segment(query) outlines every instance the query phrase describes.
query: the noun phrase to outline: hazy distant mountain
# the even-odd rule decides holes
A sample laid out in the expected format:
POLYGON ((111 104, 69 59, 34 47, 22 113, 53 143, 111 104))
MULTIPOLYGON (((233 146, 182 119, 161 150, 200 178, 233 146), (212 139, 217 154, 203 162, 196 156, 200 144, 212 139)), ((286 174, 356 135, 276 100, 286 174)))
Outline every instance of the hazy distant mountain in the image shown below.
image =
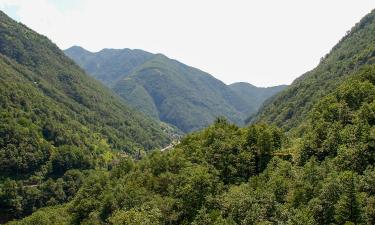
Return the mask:
POLYGON ((263 103, 267 99, 283 90, 288 86, 286 85, 282 85, 271 87, 257 87, 251 84, 244 82, 238 82, 229 85, 230 89, 234 91, 237 95, 239 95, 246 104, 245 106, 244 104, 241 111, 248 115, 250 115, 256 112, 263 103))
POLYGON ((213 122, 216 117, 224 116, 236 123, 241 125, 250 114, 255 112, 267 97, 272 95, 283 88, 268 89, 251 86, 235 85, 229 86, 207 73, 174 60, 160 54, 154 54, 139 50, 121 49, 105 49, 94 54, 80 47, 75 46, 65 50, 65 53, 74 60, 87 72, 110 87, 136 109, 152 117, 171 124, 186 132, 202 128, 213 122))
POLYGON ((102 51, 95 53, 90 52, 78 46, 74 46, 64 51, 71 58, 79 65, 88 73, 98 80, 109 86, 113 85, 118 81, 125 75, 129 74, 136 67, 141 65, 154 56, 153 54, 140 50, 120 49, 122 50, 114 49, 103 49, 102 51))

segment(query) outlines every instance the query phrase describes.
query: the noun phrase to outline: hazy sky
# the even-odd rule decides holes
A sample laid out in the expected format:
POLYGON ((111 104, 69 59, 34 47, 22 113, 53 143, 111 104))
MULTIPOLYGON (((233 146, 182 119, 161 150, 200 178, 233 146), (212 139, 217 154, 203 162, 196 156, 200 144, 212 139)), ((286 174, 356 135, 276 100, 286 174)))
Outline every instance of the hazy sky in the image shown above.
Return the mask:
POLYGON ((245 81, 258 86, 268 86, 291 83, 295 78, 316 66, 322 56, 326 54, 354 24, 375 7, 375 0, 0 0, 0 8, 12 17, 40 33, 46 35, 62 49, 75 45, 79 45, 91 51, 98 51, 104 48, 137 48, 156 53, 162 53, 170 57, 208 72, 226 83, 245 81))

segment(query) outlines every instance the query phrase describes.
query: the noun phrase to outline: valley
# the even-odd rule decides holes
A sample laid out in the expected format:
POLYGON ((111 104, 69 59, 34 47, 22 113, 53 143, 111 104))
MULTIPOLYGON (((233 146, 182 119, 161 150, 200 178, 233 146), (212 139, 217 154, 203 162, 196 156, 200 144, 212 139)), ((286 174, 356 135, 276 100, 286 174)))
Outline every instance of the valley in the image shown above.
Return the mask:
POLYGON ((74 46, 63 51, 49 39, 0 11, 0 223, 15 225, 72 225, 83 224, 114 225, 212 225, 277 224, 299 225, 338 224, 375 224, 375 9, 366 15, 324 56, 316 67, 297 78, 291 84, 265 88, 257 87, 246 82, 238 82, 228 85, 208 73, 163 55, 135 49, 104 49, 98 52, 91 52, 79 46, 74 46))

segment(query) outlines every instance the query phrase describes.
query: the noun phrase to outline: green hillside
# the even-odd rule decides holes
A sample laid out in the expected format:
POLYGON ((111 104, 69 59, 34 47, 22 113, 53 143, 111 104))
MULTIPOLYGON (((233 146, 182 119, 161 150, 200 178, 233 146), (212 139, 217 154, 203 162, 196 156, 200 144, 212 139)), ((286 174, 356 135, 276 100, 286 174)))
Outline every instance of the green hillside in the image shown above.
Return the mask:
POLYGON ((371 64, 375 64, 375 13, 374 11, 362 19, 359 23, 354 26, 331 51, 331 52, 321 59, 320 64, 314 69, 308 72, 297 79, 287 89, 268 101, 255 118, 251 118, 252 121, 261 121, 275 124, 288 130, 301 124, 315 103, 325 96, 330 93, 349 76, 352 72, 356 71, 365 65, 371 64))
MULTIPOLYGON (((85 170, 108 167, 116 153, 111 150, 131 155, 143 151, 165 146, 171 141, 159 124, 143 117, 125 105, 123 101, 100 83, 87 75, 55 45, 45 37, 36 33, 25 26, 10 19, 4 13, 0 12, 0 197, 0 218, 19 216, 29 213, 39 207, 63 202, 69 199, 72 193, 64 189, 66 196, 57 199, 53 194, 48 194, 53 185, 62 185, 60 178, 72 179, 76 176, 82 176, 81 172, 69 172, 73 169, 85 170), (14 194, 21 195, 16 198, 8 201, 3 199, 4 195, 3 190, 4 185, 11 185, 14 194), (48 185, 44 186, 47 181, 48 185)), ((8 199, 11 195, 5 194, 8 199)))
POLYGON ((266 98, 283 89, 277 87, 273 89, 254 88, 250 85, 241 87, 241 89, 226 85, 209 74, 158 54, 153 54, 138 50, 121 49, 123 50, 105 49, 96 53, 92 53, 80 47, 75 46, 65 50, 65 53, 74 60, 91 75, 110 87, 128 103, 138 110, 153 118, 173 125, 185 132, 197 130, 208 126, 217 116, 224 116, 237 124, 242 125, 247 117, 256 111, 266 98))

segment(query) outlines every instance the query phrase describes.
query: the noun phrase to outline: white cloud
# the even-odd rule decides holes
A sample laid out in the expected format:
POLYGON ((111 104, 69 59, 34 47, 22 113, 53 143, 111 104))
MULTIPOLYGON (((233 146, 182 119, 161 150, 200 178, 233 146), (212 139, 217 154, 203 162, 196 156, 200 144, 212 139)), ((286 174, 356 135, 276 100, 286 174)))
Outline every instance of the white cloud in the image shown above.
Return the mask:
POLYGON ((17 6, 19 20, 35 30, 47 36, 62 48, 77 44, 95 52, 103 48, 138 48, 154 52, 160 52, 187 64, 204 70, 226 82, 245 81, 262 86, 267 86, 291 82, 295 78, 315 66, 319 60, 358 20, 375 7, 375 1, 371 0, 317 0, 313 1, 301 0, 266 0, 262 1, 248 0, 182 0, 178 1, 174 0, 92 0, 68 1, 70 5, 62 10, 61 1, 41 0, 0 0, 0 8, 4 9, 6 5, 17 6))

